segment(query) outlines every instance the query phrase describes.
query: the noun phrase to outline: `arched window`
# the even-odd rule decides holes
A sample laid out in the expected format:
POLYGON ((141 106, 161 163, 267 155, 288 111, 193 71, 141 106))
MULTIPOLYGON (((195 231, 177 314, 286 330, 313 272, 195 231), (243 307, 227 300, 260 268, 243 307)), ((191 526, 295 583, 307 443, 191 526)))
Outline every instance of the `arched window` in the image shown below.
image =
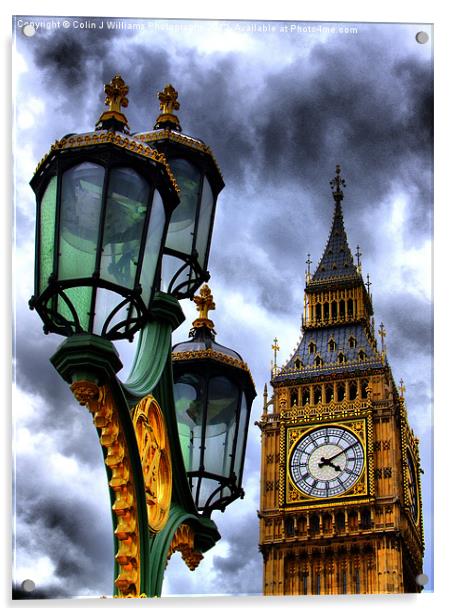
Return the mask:
POLYGON ((315 359, 315 366, 317 367, 321 367, 323 365, 323 361, 321 357, 318 354, 315 359))
POLYGON ((345 514, 342 512, 338 512, 335 516, 335 521, 336 529, 339 533, 340 532, 345 530, 345 514))
POLYGON ((333 320, 336 320, 337 318, 337 302, 335 301, 334 300, 331 304, 331 315, 333 320))
POLYGON ((322 402, 322 387, 319 385, 314 388, 314 403, 317 404, 318 404, 322 402))
POLYGON ((312 533, 318 533, 320 529, 320 521, 319 516, 316 514, 310 517, 310 529, 312 533))
POLYGON ((344 300, 340 300, 339 305, 339 312, 340 318, 345 318, 345 302, 344 300))
POLYGON ((315 307, 315 312, 316 320, 319 321, 321 320, 322 316, 322 305, 319 303, 317 303, 315 307))
POLYGON ((349 396, 350 400, 355 400, 357 397, 358 392, 357 385, 356 381, 351 381, 349 387, 349 396))
POLYGON ((361 349, 359 352, 358 356, 360 361, 364 361, 367 357, 367 354, 361 349))
POLYGON ((353 316, 353 305, 354 307, 353 299, 349 298, 347 302, 347 312, 348 316, 353 316))
POLYGON ((296 370, 300 370, 303 366, 303 364, 299 358, 297 358, 294 363, 296 370))
POLYGON ((354 336, 350 336, 349 339, 349 344, 350 348, 355 348, 357 343, 356 338, 354 336))
POLYGON ((356 511, 351 511, 348 516, 348 525, 350 530, 357 530, 358 528, 358 515, 356 511))
POLYGON ((364 509, 361 514, 361 527, 364 529, 370 529, 371 527, 371 514, 369 509, 364 509))
POLYGON ((315 353, 316 351, 316 344, 314 342, 310 342, 309 347, 308 345, 309 353, 315 353))
POLYGON ((327 514, 323 515, 323 528, 324 532, 331 532, 332 528, 332 517, 330 514, 327 514))
POLYGON ((339 383, 337 387, 338 402, 339 401, 343 401, 345 398, 345 384, 343 383, 339 383))
POLYGON ((366 399, 367 397, 367 388, 369 383, 368 380, 362 380, 361 383, 361 397, 362 399, 366 399))
POLYGON ((338 355, 338 362, 342 364, 343 363, 345 363, 346 359, 345 355, 341 352, 338 355))
POLYGON ((302 517, 298 518, 297 524, 298 530, 299 533, 303 534, 307 532, 307 520, 305 516, 300 516, 302 517))
POLYGON ((326 402, 328 403, 333 401, 334 399, 334 390, 333 385, 330 384, 326 386, 326 402))
POLYGON ((329 303, 325 303, 323 306, 324 319, 327 320, 329 320, 329 303))
POLYGON ((286 536, 293 536, 294 534, 294 522, 293 518, 290 517, 285 519, 285 530, 286 536))
POLYGON ((302 393, 302 401, 303 405, 306 405, 310 403, 310 392, 309 388, 303 388, 302 393))
POLYGON ((290 407, 298 405, 298 391, 294 389, 290 390, 290 407))
POLYGON ((333 338, 330 338, 329 342, 328 343, 328 347, 330 352, 333 352, 336 348, 336 343, 333 338))

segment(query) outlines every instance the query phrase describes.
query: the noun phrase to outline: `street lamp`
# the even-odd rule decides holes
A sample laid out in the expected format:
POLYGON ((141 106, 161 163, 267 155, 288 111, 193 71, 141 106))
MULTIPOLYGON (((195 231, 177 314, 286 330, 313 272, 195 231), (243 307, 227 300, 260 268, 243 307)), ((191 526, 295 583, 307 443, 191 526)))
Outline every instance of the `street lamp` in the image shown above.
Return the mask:
POLYGON ((164 249, 161 271, 163 289, 180 299, 193 296, 202 283, 208 280, 210 276, 207 268, 211 242, 217 196, 224 186, 221 172, 209 147, 200 140, 182 133, 178 117, 173 112, 179 109, 178 93, 171 85, 167 85, 159 95, 161 113, 157 119, 153 131, 134 134, 134 138, 138 139, 155 148, 166 156, 180 189, 180 204, 174 211, 171 217, 164 249))
POLYGON ((176 410, 179 433, 184 461, 192 492, 197 508, 205 515, 210 515, 215 508, 224 511, 226 506, 239 497, 243 497, 242 480, 245 450, 251 406, 256 393, 252 377, 246 364, 238 353, 216 342, 213 322, 208 317, 208 311, 216 308, 208 285, 204 285, 195 300, 200 314, 194 322, 190 340, 175 345, 172 352, 176 410))
MULTIPOLYGON (((249 411, 255 392, 248 370, 222 361, 195 370, 199 380, 206 379, 207 397, 203 407, 201 464, 186 466, 187 450, 183 420, 176 417, 171 354, 171 334, 185 320, 178 299, 191 296, 209 276, 207 269, 217 195, 223 187, 222 176, 208 147, 198 140, 178 133, 172 111, 178 107, 177 94, 170 85, 160 95, 162 113, 152 133, 131 135, 122 108, 127 106, 128 88, 118 74, 105 86, 107 110, 101 115, 94 132, 68 135, 56 143, 39 164, 31 183, 37 202, 35 290, 29 306, 41 316, 45 330, 66 337, 50 360, 69 385, 77 400, 91 411, 106 463, 114 526, 115 564, 114 595, 123 597, 160 596, 167 559, 178 549, 189 568, 195 569, 203 554, 221 538, 210 514, 214 508, 222 508, 242 494, 241 481, 249 411), (116 377, 122 363, 112 341, 133 338, 139 331, 139 340, 130 375, 124 383, 116 377), (211 441, 219 458, 213 466, 211 441)), ((200 326, 196 339, 216 348, 213 335, 200 326)), ((175 354, 175 365, 185 366, 175 354)))
POLYGON ((95 132, 68 136, 57 142, 40 164, 31 182, 37 198, 37 227, 35 293, 31 303, 43 320, 46 332, 53 332, 67 336, 87 331, 111 339, 130 338, 149 320, 151 303, 156 289, 157 273, 170 216, 179 201, 177 184, 165 158, 153 149, 126 135, 124 121, 112 117, 112 110, 120 100, 125 104, 127 87, 118 75, 108 87, 110 110, 102 115, 95 132), (120 132, 111 130, 113 119, 120 132))

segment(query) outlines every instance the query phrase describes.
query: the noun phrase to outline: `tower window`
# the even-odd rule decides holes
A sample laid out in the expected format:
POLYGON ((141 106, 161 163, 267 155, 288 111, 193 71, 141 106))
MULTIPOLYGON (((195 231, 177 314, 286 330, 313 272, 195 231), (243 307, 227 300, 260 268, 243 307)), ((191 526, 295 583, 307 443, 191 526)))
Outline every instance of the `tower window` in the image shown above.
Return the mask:
POLYGON ((287 518, 285 521, 285 532, 287 536, 293 536, 294 534, 294 523, 293 518, 287 518))
POLYGON ((350 336, 349 340, 349 344, 350 348, 355 348, 357 343, 356 338, 354 336, 350 336))
POLYGON ((328 347, 330 352, 334 351, 336 348, 336 343, 333 338, 331 338, 328 343, 328 347))
POLYGON ((318 404, 322 402, 322 390, 321 386, 316 386, 314 390, 314 398, 315 404, 318 404))
POLYGON ((367 358, 367 354, 362 350, 360 350, 358 355, 360 360, 363 361, 367 358))
POLYGON ((315 366, 317 367, 321 367, 323 365, 323 361, 321 357, 318 354, 315 359, 315 366))
POLYGON ((298 405, 298 392, 295 390, 291 390, 290 395, 290 404, 291 406, 298 405))
POLYGON ((300 370, 303 366, 303 365, 300 359, 298 358, 297 358, 294 363, 296 370, 300 370))
POLYGON ((357 384, 355 381, 351 381, 349 387, 349 396, 350 400, 355 400, 357 397, 357 384))
POLYGON ((337 318, 337 302, 335 301, 334 300, 331 304, 331 315, 333 320, 336 320, 337 318))
POLYGON ((312 515, 310 519, 310 527, 312 532, 314 533, 318 533, 320 529, 320 523, 319 516, 317 515, 312 515))
POLYGON ((334 389, 332 385, 327 385, 326 388, 326 402, 328 403, 333 401, 334 399, 334 389))
POLYGON ((309 404, 310 400, 310 393, 309 388, 304 388, 302 392, 302 401, 303 405, 305 405, 309 404))
POLYGON ((342 364, 343 363, 345 363, 346 359, 345 355, 341 352, 338 355, 338 362, 342 364))
POLYGON ((316 320, 319 321, 321 320, 322 314, 321 315, 322 305, 319 303, 317 303, 315 307, 316 320))
POLYGON ((361 380, 361 397, 362 399, 366 399, 367 397, 367 388, 369 383, 367 380, 363 380, 362 382, 361 380))
POLYGON ((340 300, 339 304, 339 308, 340 318, 345 318, 345 302, 344 300, 340 300))
POLYGON ((352 299, 348 299, 347 304, 347 312, 348 316, 353 316, 353 301, 352 299))
POLYGON ((343 401, 345 398, 345 387, 344 383, 339 383, 337 387, 338 402, 339 401, 343 401))
POLYGON ((336 527, 337 531, 341 531, 345 530, 345 514, 342 512, 340 512, 336 514, 335 519, 336 527))
POLYGON ((309 351, 309 353, 315 353, 316 351, 316 344, 313 342, 311 342, 308 347, 309 351))

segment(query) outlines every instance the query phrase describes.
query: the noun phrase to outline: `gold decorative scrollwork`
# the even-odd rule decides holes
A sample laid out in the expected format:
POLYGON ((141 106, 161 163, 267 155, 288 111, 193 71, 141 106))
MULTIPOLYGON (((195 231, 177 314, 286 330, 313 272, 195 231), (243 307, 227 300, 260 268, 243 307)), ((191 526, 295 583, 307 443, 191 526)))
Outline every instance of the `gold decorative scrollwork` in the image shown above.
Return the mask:
POLYGON ((86 406, 92 414, 95 427, 100 431, 100 442, 103 448, 105 463, 111 473, 109 484, 115 496, 112 508, 116 521, 116 525, 114 533, 118 542, 118 551, 115 558, 119 566, 119 574, 115 581, 115 585, 119 592, 118 597, 140 597, 140 565, 139 536, 136 505, 136 494, 131 467, 128 449, 117 409, 112 394, 107 386, 99 386, 89 381, 76 381, 71 386, 72 392, 81 405, 86 406))
POLYGON ((193 571, 198 565, 203 558, 202 552, 195 550, 194 544, 194 532, 188 524, 181 524, 174 535, 168 553, 168 561, 176 550, 177 551, 181 552, 182 558, 190 570, 193 571))
POLYGON ((157 402, 153 396, 149 395, 139 402, 134 409, 132 418, 142 467, 146 498, 148 521, 149 528, 154 532, 161 530, 167 522, 171 502, 172 486, 172 472, 170 452, 163 414, 157 402))

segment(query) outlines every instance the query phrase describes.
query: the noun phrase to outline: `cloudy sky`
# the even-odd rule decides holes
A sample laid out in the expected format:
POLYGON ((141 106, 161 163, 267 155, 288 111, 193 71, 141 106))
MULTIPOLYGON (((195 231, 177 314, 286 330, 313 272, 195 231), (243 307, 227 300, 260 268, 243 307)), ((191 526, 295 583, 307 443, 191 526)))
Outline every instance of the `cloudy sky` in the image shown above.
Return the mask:
MULTIPOLYGON (((15 193, 15 355, 14 432, 15 468, 15 557, 13 581, 34 580, 40 597, 98 596, 111 594, 113 553, 110 507, 104 465, 89 413, 74 402, 72 395, 48 360, 62 339, 55 335, 43 336, 39 317, 27 308, 33 285, 35 203, 28 183, 37 164, 53 142, 69 132, 91 131, 104 108, 103 85, 119 72, 129 86, 127 115, 132 132, 151 130, 158 114, 157 92, 169 82, 178 90, 182 130, 209 143, 222 169, 226 185, 219 198, 209 269, 217 308, 213 315, 219 342, 237 350, 249 364, 259 394, 253 405, 245 470, 245 497, 214 517, 223 538, 191 574, 176 554, 169 563, 164 584, 164 595, 261 593, 262 561, 258 548, 260 433, 253 423, 261 417, 263 384, 269 381, 272 338, 279 338, 279 364, 288 359, 299 338, 307 252, 317 265, 326 242, 334 209, 329 184, 339 162, 347 184, 343 206, 345 224, 352 253, 359 243, 364 275, 370 274, 376 323, 385 322, 388 357, 396 382, 403 378, 410 421, 421 444, 426 553, 424 570, 433 589, 433 510, 432 381, 433 359, 432 299, 433 160, 432 149, 432 33, 429 25, 306 22, 131 20, 82 17, 52 18, 22 17, 13 26, 14 155, 15 193), (39 24, 33 36, 25 36, 22 26, 29 21, 39 24), (429 34, 429 42, 420 45, 414 36, 421 30, 429 34)), ((196 310, 188 301, 182 303, 187 319, 174 334, 174 342, 186 339, 196 310)), ((133 354, 132 345, 119 346, 126 373, 133 354)))

